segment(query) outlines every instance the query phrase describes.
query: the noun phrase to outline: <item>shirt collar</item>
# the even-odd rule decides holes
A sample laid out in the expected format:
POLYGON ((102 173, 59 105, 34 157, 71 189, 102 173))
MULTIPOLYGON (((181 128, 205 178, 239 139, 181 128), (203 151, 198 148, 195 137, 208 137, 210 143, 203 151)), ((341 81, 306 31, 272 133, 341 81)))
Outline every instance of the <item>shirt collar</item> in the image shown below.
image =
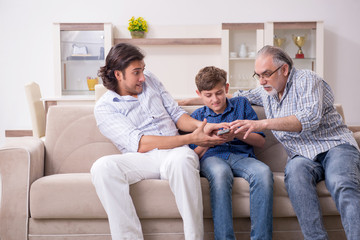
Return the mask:
MULTIPOLYGON (((113 102, 132 101, 136 101, 139 99, 129 95, 123 96, 120 95, 114 91, 110 90, 109 92, 111 92, 110 94, 110 98, 111 98, 113 102)), ((145 82, 143 86, 143 90, 139 95, 138 93, 138 98, 142 93, 143 95, 143 93, 145 89, 145 82)))
POLYGON ((218 114, 213 111, 213 110, 206 106, 205 107, 205 117, 206 117, 210 116, 215 117, 226 113, 232 111, 232 110, 234 107, 232 103, 226 98, 226 106, 227 104, 226 108, 223 113, 218 114))
POLYGON ((290 72, 287 82, 287 86, 291 84, 293 80, 294 74, 295 76, 296 69, 297 68, 293 67, 290 72))
POLYGON ((267 94, 266 90, 263 87, 263 91, 269 96, 266 96, 271 99, 271 98, 275 99, 280 104, 287 95, 292 85, 294 75, 296 71, 297 70, 293 67, 291 70, 289 75, 285 86, 283 95, 281 99, 279 99, 278 95, 271 96, 267 94))
POLYGON ((293 66, 293 68, 291 70, 288 78, 286 84, 284 91, 283 96, 281 100, 283 100, 285 98, 289 91, 291 87, 293 82, 293 78, 295 74, 296 70, 293 66))

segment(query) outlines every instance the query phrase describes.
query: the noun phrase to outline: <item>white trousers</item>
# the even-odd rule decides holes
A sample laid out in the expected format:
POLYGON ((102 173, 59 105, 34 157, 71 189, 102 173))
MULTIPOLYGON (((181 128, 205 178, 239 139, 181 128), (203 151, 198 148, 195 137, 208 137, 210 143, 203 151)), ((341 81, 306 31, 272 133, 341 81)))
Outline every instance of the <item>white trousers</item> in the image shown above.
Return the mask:
POLYGON ((100 200, 108 216, 112 240, 132 240, 143 239, 141 225, 131 198, 129 191, 129 185, 145 179, 161 179, 168 180, 171 189, 175 197, 177 206, 183 220, 185 240, 203 240, 203 210, 199 171, 199 162, 197 154, 187 146, 183 146, 177 148, 166 150, 161 150, 155 149, 146 153, 128 153, 115 155, 105 156, 97 160, 93 165, 91 169, 92 181, 95 187, 100 200))

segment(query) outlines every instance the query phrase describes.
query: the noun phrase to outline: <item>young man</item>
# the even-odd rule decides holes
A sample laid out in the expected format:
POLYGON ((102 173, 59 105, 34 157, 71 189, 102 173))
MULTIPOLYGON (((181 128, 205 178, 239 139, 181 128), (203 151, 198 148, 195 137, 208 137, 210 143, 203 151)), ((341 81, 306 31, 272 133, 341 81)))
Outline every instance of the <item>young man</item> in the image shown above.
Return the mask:
POLYGON ((185 239, 192 240, 203 240, 203 225, 202 196, 199 175, 199 166, 198 157, 187 145, 191 143, 205 146, 221 144, 226 140, 211 133, 217 128, 229 125, 206 124, 206 121, 201 122, 192 118, 179 107, 156 77, 145 70, 144 56, 137 47, 127 44, 118 44, 111 49, 106 59, 106 65, 100 69, 99 74, 103 81, 105 87, 109 90, 97 102, 94 111, 97 124, 102 134, 111 140, 122 153, 118 155, 105 156, 97 160, 91 168, 92 180, 100 200, 108 216, 111 233, 113 240, 129 239, 134 240, 143 239, 141 225, 129 192, 129 185, 145 179, 159 178, 168 180, 171 189, 174 194, 179 211, 183 219, 185 239), (178 128, 186 132, 193 132, 186 135, 178 135, 178 128))
MULTIPOLYGON (((264 145, 265 140, 262 133, 250 133, 247 139, 243 139, 244 133, 235 134, 233 129, 229 132, 224 134, 226 138, 227 142, 213 147, 206 147, 190 145, 200 157, 200 173, 208 179, 210 186, 211 204, 214 223, 215 235, 215 239, 220 240, 226 239, 227 240, 235 239, 233 227, 232 206, 232 188, 234 176, 243 178, 249 182, 250 190, 251 239, 267 240, 272 238, 272 216, 273 194, 273 179, 271 170, 268 166, 255 158, 253 146, 260 147, 264 145)), ((210 123, 232 122, 239 119, 246 119, 257 120, 257 115, 246 98, 242 97, 233 98, 229 100, 226 96, 229 86, 226 82, 226 71, 215 67, 205 67, 199 71, 196 77, 197 93, 202 100, 205 106, 195 111, 191 116, 201 121, 205 119, 210 123)))

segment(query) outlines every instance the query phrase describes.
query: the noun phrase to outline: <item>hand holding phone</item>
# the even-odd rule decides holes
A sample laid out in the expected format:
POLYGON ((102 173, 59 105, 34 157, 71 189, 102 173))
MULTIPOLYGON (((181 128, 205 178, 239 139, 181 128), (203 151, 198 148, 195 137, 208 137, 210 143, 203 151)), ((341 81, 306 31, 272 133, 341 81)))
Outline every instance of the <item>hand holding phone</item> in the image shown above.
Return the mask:
POLYGON ((227 129, 223 129, 218 131, 217 134, 219 136, 227 133, 231 131, 230 130, 229 128, 227 129))

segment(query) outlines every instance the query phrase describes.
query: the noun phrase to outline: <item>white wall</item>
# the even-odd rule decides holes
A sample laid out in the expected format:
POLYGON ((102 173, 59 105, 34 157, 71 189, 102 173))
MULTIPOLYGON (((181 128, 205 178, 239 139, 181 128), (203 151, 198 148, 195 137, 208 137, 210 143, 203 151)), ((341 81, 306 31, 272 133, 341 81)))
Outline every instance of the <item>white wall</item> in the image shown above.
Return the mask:
MULTIPOLYGON (((215 45, 175 45, 153 46, 145 45, 140 47, 145 53, 145 58, 146 68, 155 74, 162 82, 166 88, 172 95, 176 99, 181 98, 196 97, 195 91, 196 87, 195 82, 195 76, 199 70, 205 66, 212 65, 221 67, 221 44, 215 45)), ((221 24, 209 24, 205 25, 196 25, 152 26, 146 36, 149 38, 170 38, 174 37, 183 38, 221 38, 221 24)), ((117 32, 114 33, 115 37, 123 37, 128 34, 127 26, 116 26, 117 32)))
MULTIPOLYGON (((325 27, 325 79, 333 88, 336 102, 343 104, 347 122, 351 124, 360 124, 360 113, 358 105, 359 100, 360 78, 357 73, 360 66, 360 33, 358 25, 360 21, 360 1, 354 0, 306 0, 300 1, 274 0, 270 1, 266 0, 251 1, 231 0, 220 1, 210 0, 186 0, 180 1, 158 0, 149 1, 145 0, 132 1, 112 0, 71 0, 0 0, 0 70, 1 74, 0 101, 0 143, 4 140, 4 129, 31 129, 30 119, 24 93, 24 84, 30 81, 37 81, 40 85, 43 96, 54 96, 52 36, 52 22, 109 22, 118 27, 126 25, 131 16, 143 16, 150 25, 167 27, 183 25, 195 26, 208 25, 219 25, 223 22, 254 22, 277 21, 310 21, 323 20, 325 27)), ((180 66, 174 66, 165 61, 163 66, 176 74, 184 69, 180 66)), ((166 86, 171 93, 174 89, 183 87, 180 82, 166 86)), ((149 67, 151 66, 152 51, 148 50, 146 60, 149 67)), ((128 32, 119 30, 114 36, 128 37, 128 32)), ((209 61, 203 64, 216 63, 216 57, 210 56, 209 61)), ((154 73, 160 77, 160 69, 154 69, 154 73)), ((217 49, 209 49, 215 54, 217 49)))

